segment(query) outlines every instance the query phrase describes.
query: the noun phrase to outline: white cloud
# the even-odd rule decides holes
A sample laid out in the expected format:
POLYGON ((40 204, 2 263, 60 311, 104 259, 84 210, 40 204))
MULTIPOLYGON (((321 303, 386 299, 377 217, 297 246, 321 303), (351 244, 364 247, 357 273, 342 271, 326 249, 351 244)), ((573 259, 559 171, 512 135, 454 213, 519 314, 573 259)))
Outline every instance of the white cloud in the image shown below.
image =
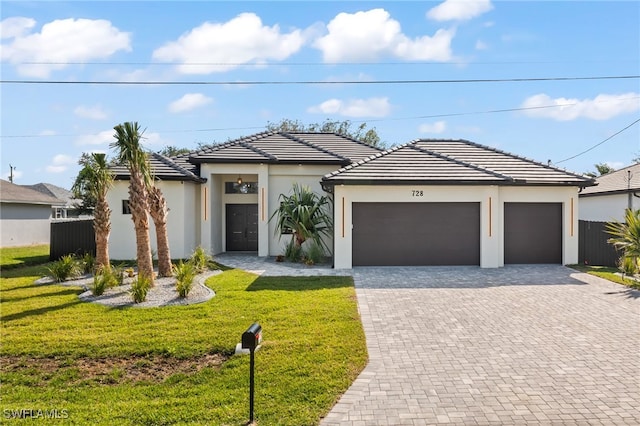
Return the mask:
POLYGON ((419 132, 422 133, 430 133, 439 134, 443 133, 446 129, 446 125, 445 121, 437 121, 433 123, 426 123, 419 126, 419 132))
POLYGON ((188 93, 183 96, 179 99, 169 104, 168 108, 170 112, 175 113, 183 112, 195 109, 211 103, 214 100, 200 93, 188 93))
POLYGON ((313 113, 319 113, 339 115, 349 117, 382 117, 386 116, 390 113, 391 107, 387 97, 374 97, 366 99, 352 99, 344 101, 337 99, 330 99, 318 105, 308 108, 308 112, 313 113))
POLYGON ((61 173, 67 170, 69 165, 76 163, 73 158, 67 155, 61 154, 57 154, 59 155, 54 156, 52 160, 51 164, 47 165, 45 169, 47 172, 54 173, 61 173))
POLYGON ((114 130, 106 130, 96 134, 92 134, 82 135, 78 136, 75 141, 76 145, 99 145, 108 144, 114 141, 114 130))
POLYGON ((0 22, 0 38, 5 39, 19 37, 26 33, 36 25, 36 21, 30 18, 22 17, 9 17, 0 22))
POLYGON ((488 47, 488 45, 484 42, 480 40, 477 40, 475 45, 475 49, 478 50, 486 50, 488 47))
POLYGON ((400 23, 390 17, 389 13, 383 9, 373 9, 365 12, 361 11, 353 14, 341 13, 332 19, 327 26, 328 34, 319 38, 314 42, 313 46, 322 51, 325 62, 363 61, 372 60, 384 55, 393 56, 406 60, 421 60, 448 61, 452 59, 451 42, 455 33, 454 29, 446 30, 440 29, 432 37, 424 36, 411 39, 402 33, 400 23))
POLYGON ((275 25, 270 27, 262 24, 261 18, 252 13, 243 13, 224 23, 216 23, 206 22, 179 37, 176 41, 169 42, 154 51, 153 56, 154 60, 182 63, 178 67, 178 71, 185 74, 205 74, 217 72, 224 72, 236 68, 241 64, 260 64, 270 60, 283 60, 300 50, 304 42, 304 36, 301 30, 296 29, 288 33, 281 33, 279 26, 275 25), (203 65, 188 65, 188 63, 197 63, 203 65))
POLYGON ((434 20, 441 21, 449 21, 451 20, 462 21, 471 19, 481 15, 493 9, 493 6, 490 0, 445 0, 445 1, 427 12, 427 17, 434 20))
POLYGON ((615 116, 640 110, 640 93, 627 93, 617 95, 601 94, 592 99, 558 98, 553 99, 545 94, 537 94, 526 99, 521 106, 523 108, 534 108, 529 110, 523 111, 524 114, 533 117, 550 118, 559 121, 567 121, 579 118, 585 118, 595 120, 605 120, 615 116), (552 106, 557 105, 557 107, 549 108, 541 108, 547 106, 552 106))
POLYGON ((171 145, 173 141, 162 138, 159 133, 151 132, 144 132, 142 136, 141 142, 143 146, 147 146, 152 145, 156 146, 165 145, 171 145))
MULTIPOLYGON (((14 17, 14 21, 9 21, 9 32, 12 38, 11 42, 2 43, 1 58, 8 61, 16 66, 18 73, 26 76, 44 78, 48 77, 52 71, 66 68, 69 62, 81 62, 105 58, 121 50, 131 51, 130 38, 130 33, 122 32, 107 20, 71 19, 55 20, 44 25, 40 32, 25 34, 36 22, 31 20, 16 22, 14 17), (43 62, 47 64, 28 64, 24 62, 43 62)), ((3 20, 3 28, 7 21, 3 20)))
POLYGON ((53 130, 47 129, 40 131, 38 135, 41 136, 53 136, 57 134, 57 132, 53 130))
POLYGON ((74 114, 80 117, 95 120, 103 120, 107 118, 107 113, 103 110, 101 106, 98 105, 90 107, 84 106, 79 106, 74 109, 74 114))

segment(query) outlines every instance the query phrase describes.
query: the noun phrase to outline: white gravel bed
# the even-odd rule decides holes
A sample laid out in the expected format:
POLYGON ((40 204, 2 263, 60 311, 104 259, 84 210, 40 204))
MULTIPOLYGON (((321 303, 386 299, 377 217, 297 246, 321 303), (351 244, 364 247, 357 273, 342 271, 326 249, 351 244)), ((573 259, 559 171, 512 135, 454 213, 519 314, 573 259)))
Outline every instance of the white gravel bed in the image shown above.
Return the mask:
MULTIPOLYGON (((145 301, 135 304, 129 292, 131 288, 131 283, 108 289, 101 296, 94 296, 90 289, 93 282, 93 276, 84 276, 76 280, 62 282, 56 284, 67 286, 83 287, 85 291, 78 296, 82 301, 98 303, 112 307, 123 307, 127 306, 141 308, 196 304, 205 302, 215 296, 215 292, 203 283, 210 277, 221 273, 223 271, 217 270, 206 272, 195 277, 192 288, 186 298, 179 297, 176 288, 176 279, 172 277, 155 278, 154 286, 150 288, 145 301)), ((36 284, 51 284, 56 282, 50 277, 44 277, 36 281, 36 284)))

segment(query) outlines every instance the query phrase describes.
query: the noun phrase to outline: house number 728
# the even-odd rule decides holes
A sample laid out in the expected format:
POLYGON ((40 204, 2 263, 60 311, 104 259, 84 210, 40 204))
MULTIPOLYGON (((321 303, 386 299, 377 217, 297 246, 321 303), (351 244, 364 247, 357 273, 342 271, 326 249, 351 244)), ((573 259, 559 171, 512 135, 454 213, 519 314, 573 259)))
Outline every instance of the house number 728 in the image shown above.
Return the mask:
POLYGON ((412 190, 412 196, 415 197, 421 197, 425 194, 423 194, 423 190, 412 190))

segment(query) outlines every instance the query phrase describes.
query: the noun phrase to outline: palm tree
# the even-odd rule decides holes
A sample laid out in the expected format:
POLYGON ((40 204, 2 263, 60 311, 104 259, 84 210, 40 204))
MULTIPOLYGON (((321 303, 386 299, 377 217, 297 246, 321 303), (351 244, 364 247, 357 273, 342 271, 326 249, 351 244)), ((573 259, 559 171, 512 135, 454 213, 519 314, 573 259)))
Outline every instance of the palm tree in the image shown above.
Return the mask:
POLYGON ((271 216, 270 220, 277 216, 276 229, 276 234, 281 234, 287 232, 293 232, 293 241, 298 248, 308 239, 315 241, 319 246, 328 251, 329 249, 322 237, 330 237, 332 232, 332 221, 329 210, 330 199, 326 196, 319 196, 306 186, 301 186, 296 183, 293 186, 293 193, 289 196, 281 194, 279 198, 280 202, 280 206, 271 216))
POLYGON ((108 242, 111 228, 110 217, 111 211, 108 205, 106 197, 108 191, 112 185, 114 177, 110 170, 104 153, 94 153, 90 155, 83 155, 83 162, 84 166, 80 171, 73 184, 72 190, 75 194, 86 193, 96 200, 95 207, 93 211, 94 220, 93 225, 95 234, 96 250, 96 270, 110 267, 110 261, 108 249, 108 242))
POLYGON ((617 249, 622 250, 624 258, 631 258, 635 265, 640 257, 640 210, 633 211, 627 208, 625 215, 625 222, 613 222, 607 223, 606 228, 607 233, 614 236, 607 241, 617 249))
POLYGON ((136 236, 136 247, 138 271, 139 275, 147 278, 153 285, 153 267, 149 231, 148 213, 149 209, 147 188, 152 186, 150 170, 147 154, 142 148, 140 141, 143 133, 137 122, 125 122, 114 127, 115 133, 113 137, 117 140, 109 145, 117 150, 117 160, 122 164, 126 164, 130 172, 129 191, 129 204, 136 236))
POLYGON ((153 184, 147 188, 148 194, 149 212, 153 220, 156 231, 157 245, 158 267, 159 276, 168 277, 173 275, 173 271, 169 246, 167 223, 168 210, 166 200, 161 190, 153 184))

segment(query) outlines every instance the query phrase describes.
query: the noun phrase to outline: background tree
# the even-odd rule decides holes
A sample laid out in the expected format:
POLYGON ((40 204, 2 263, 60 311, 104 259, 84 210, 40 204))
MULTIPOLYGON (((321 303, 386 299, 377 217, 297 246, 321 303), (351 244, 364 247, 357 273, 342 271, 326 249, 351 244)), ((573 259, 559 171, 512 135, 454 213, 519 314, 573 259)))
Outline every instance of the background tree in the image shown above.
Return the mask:
POLYGON ((111 227, 110 218, 111 211, 109 207, 106 199, 108 191, 112 185, 114 177, 110 169, 104 153, 97 153, 89 154, 83 153, 80 162, 83 166, 75 180, 72 188, 73 194, 84 194, 86 198, 90 198, 94 202, 93 215, 93 225, 95 233, 96 251, 96 270, 110 266, 110 261, 108 249, 108 241, 111 227))
POLYGON ((149 210, 147 188, 152 185, 149 165, 147 155, 140 143, 142 135, 138 122, 125 122, 114 127, 116 141, 111 143, 110 147, 117 150, 117 162, 127 166, 130 173, 129 190, 129 205, 136 235, 136 255, 139 275, 144 276, 153 284, 153 267, 149 231, 148 214, 149 210))
POLYGON ((169 145, 168 145, 156 152, 159 154, 168 157, 173 157, 178 155, 187 154, 191 152, 192 151, 188 148, 180 148, 175 146, 169 145))
POLYGON ((284 119, 276 123, 269 122, 266 127, 268 131, 293 132, 321 132, 334 133, 364 142, 378 148, 381 144, 381 140, 375 128, 367 129, 367 123, 362 123, 354 128, 354 124, 350 120, 340 121, 336 121, 327 119, 321 123, 314 123, 307 125, 298 120, 284 119))
POLYGON ((85 184, 86 171, 85 176, 81 176, 83 170, 90 166, 93 160, 92 158, 92 154, 86 153, 82 153, 78 163, 82 168, 75 180, 71 189, 74 198, 79 201, 74 203, 74 208, 83 214, 91 214, 92 216, 97 201, 94 194, 90 189, 90 185, 85 184))
POLYGON ((594 165, 596 169, 596 172, 586 172, 585 175, 593 178, 607 174, 612 172, 616 169, 610 166, 605 163, 599 163, 594 165))
POLYGON ((330 199, 326 196, 319 196, 308 187, 299 185, 295 182, 291 195, 281 194, 279 198, 280 202, 279 208, 274 212, 270 219, 277 218, 276 227, 276 235, 292 231, 294 244, 299 248, 308 239, 312 240, 328 252, 329 248, 323 238, 332 236, 332 219, 330 215, 330 199))

